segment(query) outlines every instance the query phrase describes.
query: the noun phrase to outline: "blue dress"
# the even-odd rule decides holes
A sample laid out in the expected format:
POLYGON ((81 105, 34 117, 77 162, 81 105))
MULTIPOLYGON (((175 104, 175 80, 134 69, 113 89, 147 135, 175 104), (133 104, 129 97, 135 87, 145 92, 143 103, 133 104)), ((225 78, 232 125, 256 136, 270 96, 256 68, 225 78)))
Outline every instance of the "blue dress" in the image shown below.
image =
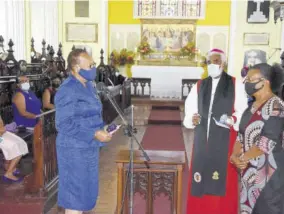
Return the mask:
POLYGON ((87 83, 87 87, 84 87, 75 77, 71 75, 62 84, 55 96, 56 122, 56 126, 58 133, 56 141, 58 167, 59 173, 59 181, 58 204, 62 208, 83 211, 88 211, 95 207, 98 194, 99 166, 99 155, 100 147, 104 144, 94 139, 94 135, 96 131, 104 127, 104 123, 102 119, 102 105, 95 89, 91 83, 87 83))
MULTIPOLYGON (((28 112, 37 115, 41 114, 41 102, 32 91, 25 92, 20 89, 16 91, 20 93, 25 97, 26 111, 28 112)), ((13 102, 12 104, 14 121, 17 125, 18 126, 30 127, 32 128, 33 126, 34 128, 37 123, 37 119, 32 119, 24 117, 21 115, 16 106, 13 102)))

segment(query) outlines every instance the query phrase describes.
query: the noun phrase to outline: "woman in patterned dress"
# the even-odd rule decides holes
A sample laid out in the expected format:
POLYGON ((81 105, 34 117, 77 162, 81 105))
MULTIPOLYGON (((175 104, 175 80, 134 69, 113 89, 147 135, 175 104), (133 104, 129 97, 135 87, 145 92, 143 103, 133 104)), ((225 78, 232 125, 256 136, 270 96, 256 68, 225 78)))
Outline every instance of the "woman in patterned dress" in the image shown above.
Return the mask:
POLYGON ((240 124, 238 139, 235 144, 234 151, 231 157, 231 161, 236 167, 240 169, 241 175, 240 204, 240 214, 284 214, 284 152, 283 143, 284 117, 284 102, 273 93, 283 81, 283 71, 280 66, 275 65, 271 66, 265 63, 253 66, 249 71, 245 83, 245 88, 248 95, 256 97, 254 101, 243 114, 240 124))

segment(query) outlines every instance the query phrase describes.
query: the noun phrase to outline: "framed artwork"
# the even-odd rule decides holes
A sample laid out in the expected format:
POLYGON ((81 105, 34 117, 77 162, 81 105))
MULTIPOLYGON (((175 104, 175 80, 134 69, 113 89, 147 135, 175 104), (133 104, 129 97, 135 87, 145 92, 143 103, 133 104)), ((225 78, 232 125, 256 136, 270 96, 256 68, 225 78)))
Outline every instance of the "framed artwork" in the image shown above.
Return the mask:
POLYGON ((248 0, 247 9, 247 23, 267 23, 269 20, 270 5, 270 1, 268 0, 248 0))
POLYGON ((80 42, 93 43, 97 43, 98 41, 98 24, 96 23, 66 23, 66 41, 69 42, 80 42))
POLYGON ((141 26, 141 40, 147 40, 154 52, 158 53, 162 53, 166 51, 169 52, 179 52, 181 48, 185 46, 190 42, 195 44, 196 34, 196 26, 195 22, 171 21, 170 20, 164 21, 148 20, 144 20, 141 26))
POLYGON ((247 66, 247 67, 256 65, 257 64, 261 63, 265 63, 267 62, 266 57, 266 52, 262 50, 256 49, 250 49, 252 50, 247 50, 244 55, 244 63, 243 67, 247 66))
POLYGON ((269 41, 270 35, 267 33, 244 33, 244 45, 269 45, 269 41))
POLYGON ((192 63, 192 60, 181 60, 180 53, 181 49, 188 45, 190 42, 195 48, 196 38, 196 21, 182 20, 157 20, 159 19, 151 20, 146 19, 141 21, 141 41, 146 41, 149 45, 153 52, 145 62, 149 64, 154 64, 154 61, 158 62, 158 65, 164 64, 165 65, 184 65, 184 63, 188 64, 192 63))
POLYGON ((75 17, 88 18, 89 16, 89 0, 75 0, 75 17))

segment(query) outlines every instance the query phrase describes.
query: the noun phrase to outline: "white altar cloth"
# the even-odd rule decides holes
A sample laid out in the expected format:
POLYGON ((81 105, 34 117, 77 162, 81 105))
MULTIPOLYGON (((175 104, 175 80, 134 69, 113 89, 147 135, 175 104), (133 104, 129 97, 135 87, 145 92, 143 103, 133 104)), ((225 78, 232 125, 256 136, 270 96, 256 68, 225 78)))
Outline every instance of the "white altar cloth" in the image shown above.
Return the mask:
POLYGON ((151 78, 151 96, 161 98, 165 97, 176 98, 181 98, 182 79, 200 79, 203 73, 203 67, 195 67, 173 66, 151 66, 133 65, 132 68, 132 77, 141 78, 151 78))

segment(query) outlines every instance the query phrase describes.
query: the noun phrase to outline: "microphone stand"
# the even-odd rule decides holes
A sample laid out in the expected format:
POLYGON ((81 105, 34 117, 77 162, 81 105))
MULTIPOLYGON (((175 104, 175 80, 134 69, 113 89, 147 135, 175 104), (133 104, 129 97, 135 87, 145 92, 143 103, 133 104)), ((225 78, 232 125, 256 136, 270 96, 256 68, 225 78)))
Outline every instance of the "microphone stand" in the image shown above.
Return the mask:
POLYGON ((103 95, 104 93, 122 120, 123 124, 125 127, 125 133, 130 139, 130 158, 128 171, 126 180, 126 184, 124 188, 123 199, 122 201, 120 213, 123 214, 124 208, 124 203, 127 190, 128 182, 130 176, 130 193, 129 198, 130 196, 129 209, 129 214, 133 214, 133 205, 134 185, 134 152, 133 141, 135 141, 139 147, 142 152, 142 153, 146 160, 144 163, 148 169, 150 168, 148 163, 150 160, 149 156, 147 154, 142 146, 134 134, 137 132, 135 128, 133 128, 134 126, 134 122, 133 111, 134 107, 132 104, 131 109, 131 124, 129 124, 125 118, 124 114, 116 102, 112 97, 109 90, 105 87, 103 87, 103 95))

